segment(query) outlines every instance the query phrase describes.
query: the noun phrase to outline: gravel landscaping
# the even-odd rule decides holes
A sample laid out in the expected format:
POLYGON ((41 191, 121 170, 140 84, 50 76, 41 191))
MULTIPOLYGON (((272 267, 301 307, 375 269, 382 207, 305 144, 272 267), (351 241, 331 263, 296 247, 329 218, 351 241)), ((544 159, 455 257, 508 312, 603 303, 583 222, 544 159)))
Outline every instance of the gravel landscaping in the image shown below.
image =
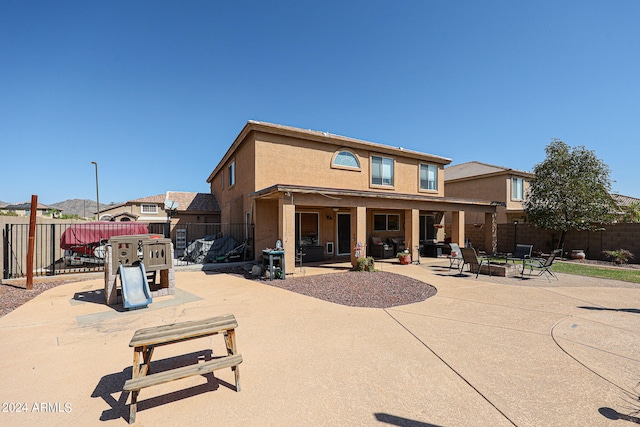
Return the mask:
POLYGON ((436 294, 437 289, 426 283, 407 277, 392 273, 380 272, 352 272, 336 273, 289 278, 282 280, 265 281, 266 284, 334 303, 354 307, 386 308, 420 302, 436 294))

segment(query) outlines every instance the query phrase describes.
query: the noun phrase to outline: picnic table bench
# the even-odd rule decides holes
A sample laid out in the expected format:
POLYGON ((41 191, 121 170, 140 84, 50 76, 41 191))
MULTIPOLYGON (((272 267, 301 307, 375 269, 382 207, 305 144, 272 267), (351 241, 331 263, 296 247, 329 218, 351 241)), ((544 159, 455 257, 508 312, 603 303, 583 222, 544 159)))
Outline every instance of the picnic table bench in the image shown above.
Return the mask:
POLYGON ((238 366, 242 361, 242 356, 237 353, 235 333, 235 329, 238 325, 235 317, 230 314, 199 320, 176 323, 136 330, 128 346, 134 348, 132 372, 132 378, 124 383, 123 391, 131 391, 131 400, 129 424, 135 423, 138 394, 142 388, 148 387, 192 376, 205 374, 221 369, 230 367, 235 375, 236 392, 240 392, 239 371, 238 366), (150 373, 149 368, 154 349, 161 346, 214 335, 223 333, 227 352, 227 356, 217 358, 203 363, 199 363, 156 373, 150 373))

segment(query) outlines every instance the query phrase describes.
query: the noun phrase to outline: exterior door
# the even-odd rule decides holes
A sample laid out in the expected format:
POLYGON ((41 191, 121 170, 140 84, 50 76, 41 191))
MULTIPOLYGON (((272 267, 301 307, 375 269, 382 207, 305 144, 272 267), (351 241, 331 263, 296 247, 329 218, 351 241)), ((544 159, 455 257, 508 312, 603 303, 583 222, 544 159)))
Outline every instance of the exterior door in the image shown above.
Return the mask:
POLYGON ((337 255, 349 255, 351 252, 351 217, 350 213, 337 213, 337 255))

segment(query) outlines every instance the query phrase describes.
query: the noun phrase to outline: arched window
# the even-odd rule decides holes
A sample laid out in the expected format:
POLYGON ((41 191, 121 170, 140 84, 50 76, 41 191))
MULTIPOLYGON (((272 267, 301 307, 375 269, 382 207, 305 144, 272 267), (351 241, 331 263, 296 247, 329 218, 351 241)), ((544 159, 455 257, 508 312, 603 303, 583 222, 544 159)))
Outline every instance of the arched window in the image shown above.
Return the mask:
POLYGON ((354 169, 360 170, 360 164, 358 159, 355 154, 349 151, 345 150, 340 150, 335 153, 333 160, 332 165, 339 168, 354 169))

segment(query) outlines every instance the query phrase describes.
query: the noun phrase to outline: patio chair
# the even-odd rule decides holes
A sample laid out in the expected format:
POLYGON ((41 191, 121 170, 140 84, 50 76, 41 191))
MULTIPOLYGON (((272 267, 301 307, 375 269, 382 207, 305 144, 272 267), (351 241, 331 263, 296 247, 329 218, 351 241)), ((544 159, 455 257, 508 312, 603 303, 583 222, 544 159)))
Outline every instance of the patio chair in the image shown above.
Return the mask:
POLYGON ((458 244, 454 243, 450 243, 449 245, 451 250, 450 255, 447 256, 450 262, 450 266, 449 269, 453 268, 454 266, 459 269, 460 269, 460 265, 463 261, 463 257, 458 244))
POLYGON ((403 238, 390 238, 389 241, 391 245, 393 245, 394 250, 395 254, 396 254, 405 250, 406 248, 405 242, 403 238))
POLYGON ((376 236, 372 236, 371 239, 372 243, 371 248, 371 256, 375 258, 388 258, 396 256, 393 251, 393 247, 384 242, 383 242, 381 238, 376 236))
POLYGON ((546 273, 549 283, 550 281, 550 276, 556 278, 556 280, 559 280, 555 274, 552 269, 553 262, 554 262, 556 257, 561 254, 562 250, 560 249, 555 249, 549 256, 545 258, 532 258, 523 262, 522 278, 524 278, 524 274, 526 267, 529 267, 529 276, 531 276, 534 268, 541 269, 537 275, 538 277, 546 273))
POLYGON ((491 277, 490 259, 481 255, 479 258, 474 248, 461 248, 460 250, 462 254, 463 260, 462 264, 460 268, 460 273, 462 273, 465 265, 469 265, 469 270, 471 273, 476 272, 476 279, 477 279, 481 268, 484 264, 488 266, 488 272, 491 277))
POLYGON ((534 245, 517 244, 515 252, 511 254, 507 254, 506 262, 513 261, 522 261, 524 264, 524 261, 531 258, 532 250, 534 245))

